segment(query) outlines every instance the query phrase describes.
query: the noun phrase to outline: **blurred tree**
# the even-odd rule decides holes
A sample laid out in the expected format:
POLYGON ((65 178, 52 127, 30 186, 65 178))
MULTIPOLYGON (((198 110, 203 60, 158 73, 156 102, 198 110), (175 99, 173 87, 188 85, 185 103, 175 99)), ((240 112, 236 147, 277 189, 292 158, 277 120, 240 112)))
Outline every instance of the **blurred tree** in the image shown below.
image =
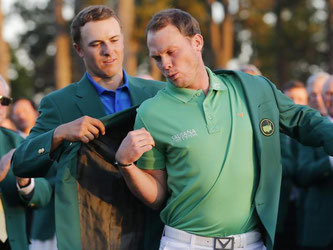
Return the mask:
MULTIPOLYGON (((56 32, 55 21, 53 13, 53 6, 52 2, 48 2, 45 6, 41 5, 38 5, 33 8, 29 7, 27 2, 19 1, 14 4, 14 12, 20 15, 25 22, 27 30, 18 37, 19 43, 18 41, 19 46, 15 48, 15 53, 17 60, 12 62, 12 69, 19 72, 22 66, 30 69, 31 77, 31 81, 30 83, 33 87, 33 93, 42 95, 55 89, 54 58, 56 51, 56 49, 54 41, 56 32), (30 61, 23 57, 24 52, 27 54, 30 61)), ((16 82, 24 82, 20 80, 16 82)))
POLYGON ((234 33, 239 35, 236 38, 239 45, 237 53, 242 55, 242 44, 250 42, 251 46, 246 53, 251 54, 250 62, 254 62, 264 74, 274 81, 278 86, 282 86, 288 79, 298 79, 304 81, 310 74, 320 70, 327 70, 327 44, 325 26, 325 8, 320 8, 315 4, 323 1, 297 0, 292 1, 284 0, 270 0, 266 1, 254 0, 242 0, 239 13, 237 16, 236 23, 237 31, 234 33))
POLYGON ((56 46, 55 63, 55 72, 56 88, 59 89, 64 87, 71 83, 71 68, 70 45, 70 40, 68 30, 68 25, 64 19, 62 15, 63 5, 63 0, 54 0, 54 8, 56 31, 56 35, 55 42, 56 46))
POLYGON ((207 0, 208 3, 211 9, 211 13, 215 12, 212 8, 219 9, 219 11, 216 15, 215 21, 213 14, 210 20, 210 33, 211 45, 214 53, 215 63, 215 68, 226 68, 227 64, 233 57, 234 43, 233 26, 233 22, 232 17, 229 11, 229 0, 223 0, 220 2, 213 0, 207 0))
POLYGON ((29 70, 19 62, 19 59, 13 49, 11 49, 11 63, 10 68, 13 68, 16 73, 18 77, 11 79, 11 83, 12 97, 15 99, 23 97, 32 98, 33 98, 34 94, 34 89, 32 84, 33 80, 33 72, 29 70))
POLYGON ((135 11, 135 0, 123 0, 118 2, 118 14, 120 19, 122 23, 122 29, 124 36, 124 42, 125 46, 124 53, 124 65, 128 74, 135 75, 137 70, 137 54, 139 46, 137 40, 133 37, 133 32, 135 25, 135 18, 136 20, 135 11))
POLYGON ((8 79, 7 74, 10 61, 10 54, 9 47, 6 41, 4 41, 2 33, 3 22, 4 18, 2 11, 2 1, 0 0, 0 56, 0 73, 5 80, 8 81, 8 79))

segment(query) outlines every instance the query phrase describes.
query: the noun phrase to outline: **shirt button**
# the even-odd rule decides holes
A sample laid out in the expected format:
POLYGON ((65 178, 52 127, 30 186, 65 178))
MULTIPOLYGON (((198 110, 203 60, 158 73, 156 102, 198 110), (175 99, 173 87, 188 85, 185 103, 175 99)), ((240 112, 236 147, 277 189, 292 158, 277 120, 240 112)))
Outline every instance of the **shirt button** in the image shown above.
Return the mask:
POLYGON ((197 96, 199 97, 201 94, 202 93, 197 92, 196 95, 197 96))
POLYGON ((213 116, 212 115, 208 115, 208 119, 211 120, 213 119, 213 116))
POLYGON ((41 148, 38 150, 38 154, 42 154, 46 151, 45 150, 44 148, 41 148))

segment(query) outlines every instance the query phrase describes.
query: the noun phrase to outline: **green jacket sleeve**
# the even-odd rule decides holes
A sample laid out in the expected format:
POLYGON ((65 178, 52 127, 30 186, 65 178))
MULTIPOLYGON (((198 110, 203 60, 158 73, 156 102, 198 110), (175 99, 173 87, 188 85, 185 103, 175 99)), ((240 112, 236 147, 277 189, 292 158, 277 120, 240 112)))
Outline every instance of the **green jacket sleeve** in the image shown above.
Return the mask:
POLYGON ((16 150, 13 156, 12 161, 13 170, 16 176, 25 177, 41 177, 45 176, 55 160, 59 159, 59 157, 65 146, 65 143, 57 149, 51 159, 50 152, 53 134, 56 127, 63 123, 62 122, 61 118, 56 111, 57 105, 54 104, 52 99, 47 96, 43 98, 43 99, 40 105, 40 115, 36 122, 36 124, 27 138, 16 150))
POLYGON ((296 170, 295 179, 296 183, 301 186, 306 187, 320 182, 332 175, 332 170, 328 155, 325 152, 322 147, 318 148, 308 147, 301 145, 299 145, 299 155, 298 162, 296 170))

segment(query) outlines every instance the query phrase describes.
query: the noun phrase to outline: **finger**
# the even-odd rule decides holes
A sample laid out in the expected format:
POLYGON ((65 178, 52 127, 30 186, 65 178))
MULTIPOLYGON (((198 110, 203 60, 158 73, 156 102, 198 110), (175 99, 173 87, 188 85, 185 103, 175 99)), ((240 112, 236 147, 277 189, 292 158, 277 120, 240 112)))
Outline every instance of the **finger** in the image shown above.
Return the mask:
POLYGON ((84 135, 85 136, 80 137, 80 141, 84 143, 89 143, 90 140, 88 136, 84 135))
POLYGON ((95 138, 94 134, 93 134, 89 132, 88 132, 84 135, 87 139, 88 138, 89 141, 91 141, 95 139, 95 138))
POLYGON ((142 154, 146 152, 151 150, 153 148, 152 145, 146 145, 141 147, 142 153, 142 154))
POLYGON ((90 124, 97 128, 102 135, 106 134, 105 133, 105 127, 104 125, 100 120, 93 118, 90 117, 90 124))
POLYGON ((98 128, 91 124, 89 124, 87 128, 87 133, 91 133, 94 137, 94 138, 98 138, 100 131, 98 128))
POLYGON ((135 130, 129 132, 129 134, 136 135, 145 134, 149 134, 150 136, 150 134, 143 126, 143 128, 135 130))
POLYGON ((148 145, 155 146, 155 143, 152 137, 150 136, 151 137, 147 137, 141 140, 137 141, 137 145, 140 147, 142 147, 148 145))

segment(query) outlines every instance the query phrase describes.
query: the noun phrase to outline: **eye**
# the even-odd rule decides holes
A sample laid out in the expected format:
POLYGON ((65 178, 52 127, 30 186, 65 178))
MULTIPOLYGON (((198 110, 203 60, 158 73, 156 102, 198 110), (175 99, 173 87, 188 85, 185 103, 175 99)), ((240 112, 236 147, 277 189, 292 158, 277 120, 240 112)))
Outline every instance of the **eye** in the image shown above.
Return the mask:
POLYGON ((89 45, 89 46, 94 47, 96 47, 100 45, 100 42, 94 42, 90 44, 89 45))
POLYGON ((174 54, 175 51, 173 50, 171 50, 166 53, 169 55, 170 55, 174 54))
POLYGON ((161 61, 161 57, 159 56, 152 56, 152 57, 156 62, 160 62, 161 61))

